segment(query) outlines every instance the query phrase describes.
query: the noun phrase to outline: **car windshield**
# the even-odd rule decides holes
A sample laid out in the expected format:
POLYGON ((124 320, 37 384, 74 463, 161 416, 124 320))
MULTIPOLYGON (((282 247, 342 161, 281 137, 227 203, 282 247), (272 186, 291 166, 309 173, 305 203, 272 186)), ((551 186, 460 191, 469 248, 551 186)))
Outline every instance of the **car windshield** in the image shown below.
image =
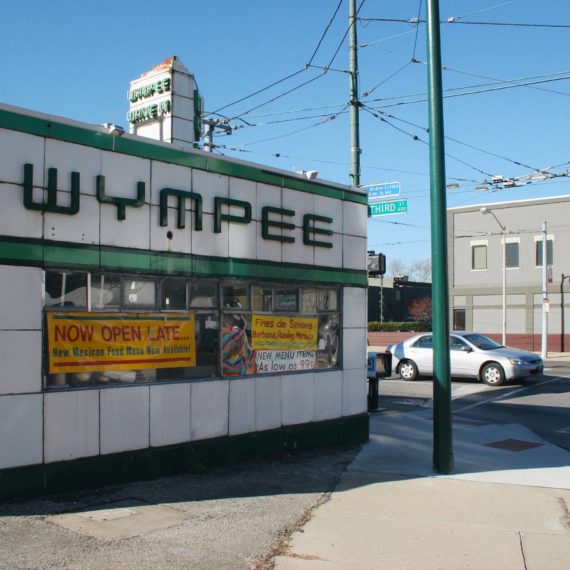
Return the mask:
POLYGON ((482 350, 490 350, 504 347, 495 341, 483 335, 477 334, 469 334, 467 335, 463 335, 463 338, 467 340, 471 343, 478 348, 482 350))

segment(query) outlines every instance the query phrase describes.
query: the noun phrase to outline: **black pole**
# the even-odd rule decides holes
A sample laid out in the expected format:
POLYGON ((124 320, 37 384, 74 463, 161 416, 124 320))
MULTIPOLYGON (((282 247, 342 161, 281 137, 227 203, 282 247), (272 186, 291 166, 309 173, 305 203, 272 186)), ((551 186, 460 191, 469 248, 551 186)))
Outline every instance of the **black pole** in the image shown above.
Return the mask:
POLYGON ((561 276, 560 290, 561 306, 561 352, 565 352, 565 323, 564 302, 564 292, 563 288, 564 280, 570 276, 565 276, 563 273, 561 276))

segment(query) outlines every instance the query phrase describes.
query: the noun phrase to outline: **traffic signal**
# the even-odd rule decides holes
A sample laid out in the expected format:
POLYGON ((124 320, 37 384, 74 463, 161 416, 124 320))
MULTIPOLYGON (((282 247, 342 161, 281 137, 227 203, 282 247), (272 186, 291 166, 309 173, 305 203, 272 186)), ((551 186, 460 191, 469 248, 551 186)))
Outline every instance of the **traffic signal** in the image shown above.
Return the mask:
POLYGON ((367 257, 367 272, 370 277, 379 276, 377 275, 383 276, 386 271, 386 256, 381 253, 376 253, 373 251, 369 251, 367 257))

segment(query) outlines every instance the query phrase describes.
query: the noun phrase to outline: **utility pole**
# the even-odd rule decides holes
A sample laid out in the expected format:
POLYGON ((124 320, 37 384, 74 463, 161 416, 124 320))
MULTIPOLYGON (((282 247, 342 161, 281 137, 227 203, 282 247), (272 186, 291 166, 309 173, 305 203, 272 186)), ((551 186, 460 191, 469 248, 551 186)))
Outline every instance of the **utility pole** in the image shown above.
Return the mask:
POLYGON ((223 119, 203 119, 202 123, 204 126, 204 137, 203 150, 207 152, 213 152, 214 144, 214 132, 216 128, 222 130, 227 134, 231 134, 232 130, 231 126, 227 124, 227 120, 223 119))
POLYGON ((544 360, 547 356, 548 319, 549 304, 547 286, 547 223, 543 221, 542 228, 543 239, 542 244, 542 311, 541 356, 544 360))
POLYGON ((357 30, 356 7, 356 0, 349 0, 349 62, 350 96, 349 102, 350 110, 350 133, 351 145, 350 149, 351 169, 349 178, 351 186, 360 187, 360 156, 361 150, 359 144, 359 109, 360 105, 358 87, 358 69, 357 46, 357 30))
POLYGON ((560 300, 561 316, 561 352, 565 352, 565 315, 564 292, 564 282, 566 279, 570 279, 570 275, 565 275, 563 272, 561 276, 560 289, 560 296, 561 302, 560 300))
POLYGON ((434 441, 433 458, 434 470, 440 473, 448 474, 453 472, 454 466, 452 443, 451 412, 451 388, 449 342, 449 303, 447 249, 446 188, 445 171, 443 113, 441 67, 440 25, 439 6, 438 0, 427 0, 427 49, 428 73, 429 137, 430 178, 431 232, 431 243, 433 274, 432 294, 433 310, 433 344, 434 348, 433 377, 434 408, 433 421, 433 437, 434 441))

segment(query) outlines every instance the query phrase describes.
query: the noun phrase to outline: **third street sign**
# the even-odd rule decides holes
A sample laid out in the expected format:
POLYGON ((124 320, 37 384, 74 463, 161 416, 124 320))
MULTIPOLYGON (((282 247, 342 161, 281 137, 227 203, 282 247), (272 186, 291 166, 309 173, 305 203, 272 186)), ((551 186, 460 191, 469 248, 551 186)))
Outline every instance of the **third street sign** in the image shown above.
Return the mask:
POLYGON ((371 217, 387 215, 408 213, 408 199, 400 199, 398 200, 388 200, 376 203, 369 204, 368 209, 368 216, 371 217))

